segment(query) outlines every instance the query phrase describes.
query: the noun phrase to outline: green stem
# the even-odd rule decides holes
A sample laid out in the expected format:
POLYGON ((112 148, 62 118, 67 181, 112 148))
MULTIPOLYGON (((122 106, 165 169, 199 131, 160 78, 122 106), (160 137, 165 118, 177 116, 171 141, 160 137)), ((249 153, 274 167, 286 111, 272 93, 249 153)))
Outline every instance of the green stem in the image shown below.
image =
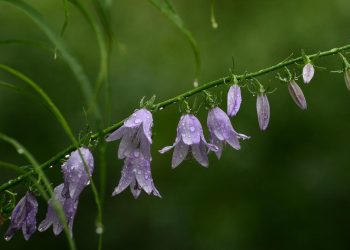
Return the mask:
MULTIPOLYGON (((228 83, 232 82, 232 75, 231 75, 220 78, 220 79, 203 84, 191 90, 159 103, 154 105, 154 109, 153 112, 163 109, 170 105, 177 103, 182 100, 189 97, 202 92, 207 89, 208 89, 228 83)), ((301 56, 292 59, 286 60, 275 65, 253 72, 240 75, 236 75, 237 80, 249 79, 263 75, 283 68, 290 65, 303 61, 303 57, 301 56)), ((58 161, 75 149, 75 145, 71 145, 65 149, 40 166, 43 170, 44 169, 52 165, 58 161)), ((338 54, 340 52, 350 49, 350 44, 341 47, 335 48, 322 52, 309 55, 307 56, 311 59, 317 57, 325 57, 338 54)), ((9 181, 0 186, 0 192, 8 189, 16 185, 21 182, 31 174, 33 174, 33 171, 29 171, 29 172, 16 178, 9 181)), ((123 125, 124 120, 105 128, 102 132, 94 134, 90 137, 92 140, 96 140, 102 135, 106 135, 117 129, 123 125)))

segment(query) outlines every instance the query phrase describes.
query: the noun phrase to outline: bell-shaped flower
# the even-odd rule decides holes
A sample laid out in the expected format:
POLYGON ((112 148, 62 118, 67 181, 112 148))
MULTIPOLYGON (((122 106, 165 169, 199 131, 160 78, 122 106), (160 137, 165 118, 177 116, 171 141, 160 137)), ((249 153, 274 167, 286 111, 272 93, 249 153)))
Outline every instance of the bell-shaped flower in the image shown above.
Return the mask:
POLYGON ((90 178, 92 175, 94 168, 94 159, 92 154, 89 149, 82 147, 77 150, 71 153, 68 159, 62 166, 62 171, 64 176, 64 180, 63 197, 70 198, 76 201, 83 190, 90 182, 90 178))
POLYGON ((239 85, 237 84, 233 84, 230 88, 228 92, 227 99, 227 114, 231 117, 235 116, 238 112, 240 108, 242 100, 241 93, 241 89, 239 85))
POLYGON ((259 126, 262 131, 265 131, 267 128, 269 123, 270 117, 270 107, 268 99, 266 94, 265 93, 261 93, 257 95, 257 100, 256 105, 258 120, 259 126))
POLYGON ((10 225, 5 235, 5 240, 9 241, 13 236, 17 230, 22 230, 25 240, 28 240, 31 236, 36 230, 36 217, 38 210, 38 203, 35 196, 31 192, 27 192, 25 196, 18 202, 12 213, 11 218, 10 225))
MULTIPOLYGON (((67 198, 62 195, 64 187, 64 184, 61 184, 54 189, 55 199, 60 203, 63 209, 65 217, 68 227, 72 233, 74 218, 77 210, 78 204, 78 200, 70 199, 72 198, 67 198)), ((48 207, 45 219, 41 223, 38 228, 38 231, 42 232, 47 230, 52 224, 53 227, 53 233, 58 236, 62 231, 64 227, 54 208, 54 200, 52 197, 48 203, 48 207)))
POLYGON ((133 195, 136 200, 140 194, 142 189, 148 194, 152 193, 156 196, 161 197, 153 182, 151 171, 151 166, 150 159, 145 158, 142 152, 138 149, 134 149, 125 160, 123 168, 121 174, 122 172, 121 178, 118 185, 113 192, 113 196, 118 194, 124 190, 129 186, 133 195))
POLYGON ((306 110, 307 108, 307 103, 303 93, 301 89, 297 83, 293 80, 288 83, 288 89, 291 96, 293 100, 297 105, 297 106, 303 110, 306 110))
POLYGON ((344 77, 346 86, 349 91, 350 91, 350 68, 346 68, 344 72, 344 77))
POLYGON ((172 168, 176 167, 187 157, 189 150, 193 156, 202 166, 207 167, 209 163, 207 155, 208 149, 215 152, 219 149, 214 145, 206 142, 205 138, 203 134, 203 130, 199 120, 195 116, 191 114, 186 114, 181 117, 177 129, 177 134, 175 142, 172 146, 165 147, 158 152, 164 153, 174 148, 172 160, 172 168))
POLYGON ((150 150, 150 146, 152 143, 152 134, 153 118, 151 112, 146 109, 141 109, 135 111, 124 123, 124 125, 122 126, 107 137, 106 140, 108 142, 121 139, 118 152, 118 158, 123 159, 129 156, 136 148, 140 148, 145 158, 151 159, 150 150))
POLYGON ((243 134, 240 134, 235 131, 231 123, 229 118, 225 112, 218 107, 215 107, 210 110, 208 114, 207 123, 211 138, 210 142, 214 145, 219 149, 215 152, 218 158, 220 158, 223 150, 224 143, 227 142, 233 149, 240 150, 240 144, 239 139, 248 139, 249 137, 243 134))
POLYGON ((314 75, 315 72, 314 67, 311 63, 308 63, 304 65, 302 75, 304 83, 309 84, 312 79, 314 75))

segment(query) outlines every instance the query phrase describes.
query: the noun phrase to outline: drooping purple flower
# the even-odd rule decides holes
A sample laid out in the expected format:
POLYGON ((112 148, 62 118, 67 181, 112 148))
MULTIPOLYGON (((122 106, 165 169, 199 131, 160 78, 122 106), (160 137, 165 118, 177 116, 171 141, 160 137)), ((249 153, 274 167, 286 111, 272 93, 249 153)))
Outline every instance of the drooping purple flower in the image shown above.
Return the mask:
POLYGON ((260 93, 259 95, 258 93, 256 105, 257 111, 258 120, 260 129, 264 132, 267 128, 269 123, 270 115, 270 108, 268 99, 266 94, 264 93, 260 93))
POLYGON ((301 89, 297 83, 293 80, 288 83, 288 89, 291 96, 294 101, 297 105, 297 106, 303 110, 306 110, 307 108, 307 103, 303 93, 301 89))
POLYGON ((235 84, 231 86, 228 92, 227 99, 227 114, 231 117, 235 116, 238 112, 242 101, 241 92, 240 86, 237 84, 235 84))
POLYGON ((133 195, 136 200, 140 194, 142 189, 148 194, 152 193, 156 196, 161 197, 160 193, 159 193, 154 184, 153 179, 151 173, 151 166, 150 159, 145 158, 142 152, 138 149, 134 149, 125 160, 124 165, 122 171, 122 175, 118 185, 115 189, 112 195, 116 195, 123 191, 129 186, 133 195))
POLYGON ((36 230, 36 217, 38 210, 38 204, 35 196, 31 192, 27 192, 25 196, 18 202, 12 213, 11 218, 10 226, 5 234, 5 240, 8 241, 11 239, 17 230, 22 230, 25 240, 28 240, 31 236, 36 230))
MULTIPOLYGON (((71 198, 67 198, 62 195, 64 187, 64 184, 59 184, 54 190, 55 199, 62 205, 66 220, 68 227, 72 233, 74 219, 77 209, 78 205, 78 201, 71 198)), ((38 228, 38 231, 42 232, 47 230, 52 224, 53 227, 53 233, 58 236, 62 231, 64 227, 56 212, 54 208, 54 201, 52 197, 48 203, 48 207, 46 217, 41 223, 38 228)))
POLYGON ((115 131, 106 138, 107 143, 108 142, 121 139, 118 152, 118 158, 123 159, 129 156, 132 151, 137 148, 140 148, 145 158, 151 159, 150 150, 150 146, 152 143, 152 134, 153 118, 151 113, 146 109, 141 109, 135 111, 124 123, 124 125, 115 131))
POLYGON ((68 159, 62 166, 62 171, 64 176, 64 180, 63 197, 70 198, 76 201, 83 190, 90 182, 90 178, 92 175, 94 168, 94 161, 93 156, 89 149, 82 147, 77 150, 71 153, 68 159), (82 159, 83 156, 84 162, 82 159))
POLYGON ((240 146, 239 139, 248 139, 249 137, 243 134, 240 134, 235 131, 231 123, 229 118, 225 112, 218 107, 214 107, 216 108, 211 109, 208 114, 207 123, 209 130, 211 138, 210 142, 214 145, 218 147, 218 149, 215 153, 219 159, 221 156, 224 144, 226 141, 233 149, 239 150, 240 146))
POLYGON ((305 64, 303 68, 303 72, 302 74, 304 83, 309 84, 313 77, 315 72, 314 67, 311 63, 306 63, 308 64, 305 64))
POLYGON ((206 142, 203 133, 202 127, 199 120, 195 116, 191 114, 186 114, 181 117, 177 129, 177 135, 174 145, 165 147, 158 152, 164 153, 174 148, 172 160, 172 168, 177 167, 186 157, 189 151, 191 152, 193 156, 202 166, 207 167, 209 163, 208 162, 207 152, 208 150, 216 152, 219 149, 214 145, 206 142))
POLYGON ((348 69, 345 69, 344 74, 344 78, 345 80, 346 86, 350 92, 350 68, 346 68, 348 69))

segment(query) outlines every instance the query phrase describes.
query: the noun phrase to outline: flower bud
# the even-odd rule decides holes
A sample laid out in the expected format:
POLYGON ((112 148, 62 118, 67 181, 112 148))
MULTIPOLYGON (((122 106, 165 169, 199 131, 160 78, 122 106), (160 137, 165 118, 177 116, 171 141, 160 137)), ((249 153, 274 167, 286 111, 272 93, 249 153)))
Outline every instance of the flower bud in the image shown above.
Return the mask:
POLYGON ((227 99, 227 114, 231 117, 235 116, 238 112, 242 101, 240 85, 235 84, 231 86, 228 92, 227 99))
POLYGON ((264 132, 267 128, 269 123, 270 115, 270 108, 269 104, 268 99, 265 93, 261 93, 257 96, 257 100, 256 104, 258 120, 260 129, 264 132))
POLYGON ((297 105, 297 106, 303 110, 306 110, 307 108, 307 104, 303 93, 301 89, 297 83, 293 80, 288 83, 288 89, 291 96, 294 101, 297 105))
POLYGON ((313 65, 311 63, 307 63, 303 68, 303 72, 302 74, 304 82, 304 83, 308 84, 312 79, 314 75, 315 70, 314 69, 313 65))
POLYGON ((344 78, 345 80, 346 86, 350 92, 350 68, 346 68, 348 69, 345 69, 344 74, 344 78))

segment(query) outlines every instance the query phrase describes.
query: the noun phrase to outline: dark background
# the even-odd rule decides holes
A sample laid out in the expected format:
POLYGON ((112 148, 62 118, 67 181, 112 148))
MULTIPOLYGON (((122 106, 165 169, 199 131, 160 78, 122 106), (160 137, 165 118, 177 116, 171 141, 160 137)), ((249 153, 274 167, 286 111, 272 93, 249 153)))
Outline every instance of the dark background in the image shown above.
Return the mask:
MULTIPOLYGON (((180 114, 176 104, 154 115, 155 119, 152 169, 154 181, 163 198, 148 196, 143 192, 137 201, 128 190, 113 198, 110 194, 119 180, 122 163, 116 156, 117 142, 108 146, 108 180, 104 219, 105 224, 104 249, 238 249, 242 250, 335 249, 350 249, 350 175, 349 160, 350 138, 350 95, 345 86, 343 76, 328 71, 341 69, 341 60, 336 56, 319 59, 316 64, 329 69, 317 71, 310 85, 301 84, 309 105, 304 113, 292 101, 285 86, 277 81, 273 73, 260 78, 260 82, 279 90, 270 96, 271 114, 270 126, 265 133, 259 132, 255 108, 255 99, 244 89, 242 109, 232 121, 237 131, 250 135, 251 139, 243 142, 240 152, 226 147, 220 162, 211 154, 209 169, 203 168, 190 159, 173 171, 170 166, 171 154, 159 155, 156 150, 173 143, 180 114)), ((325 0, 263 1, 255 0, 217 1, 215 10, 219 28, 213 31, 210 24, 210 0, 172 0, 174 5, 197 40, 202 56, 201 82, 208 82, 228 74, 232 55, 236 62, 236 72, 253 71, 275 64, 294 52, 297 57, 301 49, 313 53, 349 43, 349 18, 350 4, 348 0, 325 0)), ((120 43, 113 51, 110 78, 112 86, 112 108, 110 125, 128 116, 135 109, 143 96, 157 94, 159 102, 191 88, 194 77, 194 61, 190 47, 181 33, 147 1, 127 1, 115 0, 112 9, 113 29, 120 43)), ((65 62, 60 59, 54 60, 52 53, 27 46, 0 46, 0 62, 20 70, 39 83, 62 111, 77 135, 85 129, 87 122, 83 109, 85 103, 79 87, 65 62)), ((50 112, 34 98, 28 98, 6 89, 0 89, 0 131, 15 138, 25 145, 41 163, 45 161, 71 143, 50 112)), ((91 79, 96 79, 99 56, 94 34, 80 14, 70 5, 70 20, 64 39, 71 52, 80 60, 91 79)), ((6 4, 0 3, 0 39, 29 39, 51 44, 30 19, 6 4)), ((74 227, 74 234, 78 249, 96 249, 97 237, 94 224, 96 211, 90 187, 82 194, 74 227)), ((46 233, 35 233, 27 243, 19 233, 9 242, 0 239, 0 249, 67 249, 66 239, 63 234, 55 238, 49 229, 46 233)), ((61 1, 26 1, 39 10, 58 34, 64 17, 61 1)), ((7 145, 0 142, 0 160, 26 165, 25 160, 7 145)), ((46 172, 55 185, 62 181, 59 165, 46 172)), ((0 182, 4 183, 17 173, 1 169, 0 182)), ((45 218, 46 205, 40 200, 38 222, 45 218)), ((0 78, 23 86, 21 82, 0 71, 0 78)), ((199 114, 203 127, 206 122, 206 111, 202 108, 199 114)), ((224 94, 222 108, 226 109, 225 98, 227 86, 216 89, 224 94)), ((21 196, 26 192, 23 185, 14 189, 21 196)), ((5 223, 0 229, 2 236, 9 225, 5 223)))

